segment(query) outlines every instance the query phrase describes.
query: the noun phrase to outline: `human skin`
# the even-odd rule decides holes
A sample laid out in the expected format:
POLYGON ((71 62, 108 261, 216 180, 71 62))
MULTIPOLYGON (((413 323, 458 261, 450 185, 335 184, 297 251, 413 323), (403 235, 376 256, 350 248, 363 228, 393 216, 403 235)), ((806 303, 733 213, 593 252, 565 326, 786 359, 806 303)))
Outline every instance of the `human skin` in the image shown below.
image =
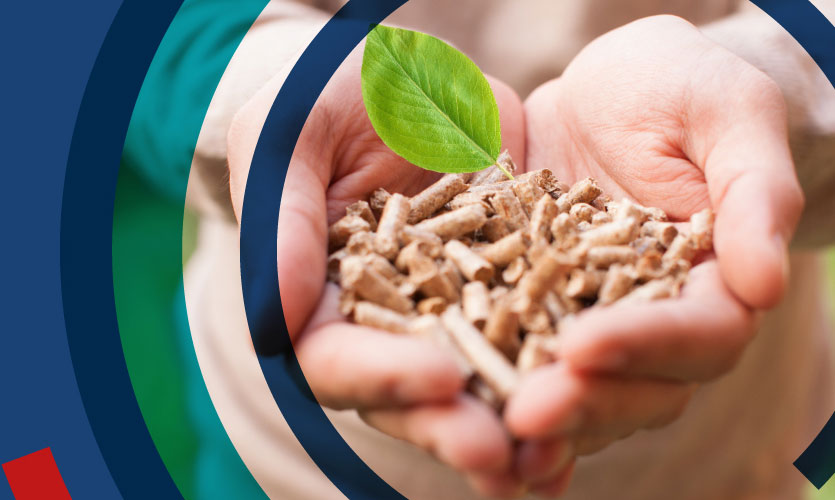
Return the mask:
MULTIPOLYGON (((529 456, 546 455, 556 442, 580 455, 592 453, 641 429, 665 426, 681 414, 696 384, 712 380, 731 370, 756 331, 756 311, 776 306, 785 290, 788 274, 787 247, 803 207, 803 196, 797 181, 787 139, 785 102, 777 85, 766 75, 703 36, 694 26, 678 17, 660 16, 637 21, 598 38, 579 54, 560 78, 541 86, 526 100, 528 169, 551 168, 569 182, 592 175, 606 192, 664 209, 674 220, 682 221, 708 206, 716 212, 714 235, 715 254, 694 268, 680 298, 638 305, 591 308, 560 328, 560 364, 543 367, 527 377, 509 401, 504 416, 509 429, 519 438, 545 444, 530 444, 529 456)), ((542 493, 558 493, 561 483, 542 493)))
MULTIPOLYGON (((461 392, 463 382, 448 354, 420 341, 346 323, 337 313, 334 287, 324 285, 328 224, 344 213, 344 207, 379 187, 413 196, 438 176, 413 166, 393 154, 376 136, 364 110, 360 88, 361 48, 352 53, 327 86, 306 123, 290 165, 279 217, 277 262, 286 321, 307 380, 322 405, 357 409, 369 425, 431 451, 437 458, 466 475, 477 490, 491 496, 513 496, 530 489, 544 496, 558 496, 569 483, 574 456, 592 453, 640 429, 664 426, 680 415, 697 383, 711 380, 731 369, 755 332, 755 310, 773 307, 782 295, 787 280, 787 247, 803 204, 787 143, 784 102, 778 88, 767 76, 704 37, 696 28, 681 19, 666 16, 643 19, 602 36, 578 55, 561 78, 543 85, 522 104, 510 88, 491 78, 502 117, 503 143, 522 169, 552 168, 563 181, 593 176, 607 192, 666 210, 677 221, 709 205, 716 211, 715 254, 694 269, 681 297, 642 305, 617 306, 585 312, 560 327, 562 363, 542 367, 524 379, 517 393, 509 400, 502 421, 485 405, 461 392), (515 449, 506 428, 522 443, 515 449)), ((240 214, 247 172, 263 122, 281 83, 277 80, 258 93, 237 115, 229 134, 230 187, 235 211, 240 214)))
MULTIPOLYGON (((372 128, 362 101, 360 71, 363 51, 361 46, 350 55, 325 88, 306 122, 292 158, 282 197, 278 227, 277 262, 285 318, 300 363, 308 383, 321 404, 336 409, 357 408, 365 421, 384 432, 431 451, 439 460, 473 478, 514 477, 512 441, 495 410, 462 391, 465 383, 453 358, 443 350, 424 341, 347 323, 337 311, 337 293, 335 285, 326 285, 327 226, 343 215, 346 205, 366 197, 378 187, 412 196, 438 179, 441 175, 412 166, 384 145, 372 128)), ((265 118, 281 85, 278 79, 265 87, 236 115, 229 133, 230 190, 236 215, 241 213, 246 174, 265 118)), ((524 169, 525 147, 524 109, 521 100, 507 85, 490 78, 501 116, 504 145, 518 161, 518 166, 524 169)), ((490 495, 506 495, 503 484, 481 489, 490 495)))

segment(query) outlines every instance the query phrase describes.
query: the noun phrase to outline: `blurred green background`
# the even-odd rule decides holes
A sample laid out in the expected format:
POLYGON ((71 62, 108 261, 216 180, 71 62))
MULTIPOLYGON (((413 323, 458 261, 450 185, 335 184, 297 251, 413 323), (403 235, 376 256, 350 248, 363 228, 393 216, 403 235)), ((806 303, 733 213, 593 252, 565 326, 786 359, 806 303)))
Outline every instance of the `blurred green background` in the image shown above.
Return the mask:
MULTIPOLYGON (((831 324, 835 324, 835 247, 827 253, 827 267, 830 307, 830 314, 831 324)), ((811 500, 835 500, 835 480, 830 480, 819 492, 810 486, 808 498, 811 500)))

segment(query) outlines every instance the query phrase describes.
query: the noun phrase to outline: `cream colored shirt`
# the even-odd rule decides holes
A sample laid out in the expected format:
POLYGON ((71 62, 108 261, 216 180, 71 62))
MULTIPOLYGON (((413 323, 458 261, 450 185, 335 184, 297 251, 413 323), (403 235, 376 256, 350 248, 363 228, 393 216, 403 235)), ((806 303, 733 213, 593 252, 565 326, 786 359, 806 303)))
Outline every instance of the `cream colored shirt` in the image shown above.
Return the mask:
MULTIPOLYGON (((389 22, 432 33, 457 45, 486 71, 510 83, 523 96, 541 83, 558 76, 574 55, 594 37, 637 18, 665 12, 680 15, 704 27, 707 34, 770 74, 782 87, 789 105, 793 150, 809 206, 798 232, 798 242, 811 249, 792 254, 792 280, 784 303, 766 315, 760 332, 732 373, 701 388, 680 420, 661 430, 637 434, 579 462, 567 499, 799 499, 804 480, 791 464, 822 426, 834 407, 832 384, 828 323, 822 287, 822 264, 814 249, 835 239, 835 91, 804 51, 771 19, 751 5, 728 0, 508 0, 412 0, 393 15, 389 22)), ((189 319, 197 356, 212 400, 225 428, 247 467, 272 499, 327 499, 343 497, 306 455, 286 425, 261 374, 250 339, 241 298, 237 225, 231 216, 226 183, 226 136, 233 114, 269 80, 286 75, 299 54, 341 2, 271 2, 245 38, 222 79, 202 129, 189 183, 188 202, 201 216, 198 247, 186 270, 185 288, 189 319)), ((388 437, 364 425, 352 411, 326 411, 345 440, 372 469, 409 499, 444 500, 476 498, 460 476, 418 449, 388 437)), ((835 0, 819 0, 814 3, 835 20, 835 0)))

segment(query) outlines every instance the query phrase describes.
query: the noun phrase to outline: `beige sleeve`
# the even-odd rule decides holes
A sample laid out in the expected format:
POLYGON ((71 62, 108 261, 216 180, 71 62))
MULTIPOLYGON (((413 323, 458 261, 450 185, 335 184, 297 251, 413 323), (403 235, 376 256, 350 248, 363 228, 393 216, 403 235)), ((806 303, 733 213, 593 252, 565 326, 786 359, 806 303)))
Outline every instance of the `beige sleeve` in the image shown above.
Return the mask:
MULTIPOLYGON (((835 89, 810 56, 776 21, 749 2, 744 2, 739 13, 703 27, 703 33, 739 55, 769 75, 780 85, 788 105, 789 113, 790 138, 798 176, 806 197, 807 205, 794 240, 794 246, 817 247, 835 242, 835 147, 835 89)), ((814 0, 813 2, 831 21, 835 21, 835 0, 814 0)))
POLYGON ((232 218, 226 158, 227 133, 235 113, 264 85, 274 77, 282 73, 286 76, 304 50, 326 22, 329 16, 324 12, 311 7, 302 2, 282 0, 273 0, 267 5, 241 42, 224 73, 214 94, 203 123, 197 144, 190 174, 187 196, 187 206, 201 215, 232 218))

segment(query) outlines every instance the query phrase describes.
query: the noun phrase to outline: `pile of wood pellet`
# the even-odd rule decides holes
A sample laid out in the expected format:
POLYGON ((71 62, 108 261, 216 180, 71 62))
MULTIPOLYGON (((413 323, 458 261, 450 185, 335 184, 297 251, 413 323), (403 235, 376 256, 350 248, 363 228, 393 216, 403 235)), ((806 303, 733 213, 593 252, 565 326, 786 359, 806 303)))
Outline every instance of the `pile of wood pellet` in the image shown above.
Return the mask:
MULTIPOLYGON (((495 166, 475 174, 447 175, 412 198, 378 189, 367 201, 359 201, 347 207, 347 215, 329 227, 328 279, 341 285, 340 311, 356 323, 396 333, 420 336, 446 347, 455 357, 470 381, 469 390, 498 409, 514 389, 520 374, 555 360, 560 321, 584 308, 676 297, 698 252, 711 250, 713 215, 708 209, 691 216, 689 232, 680 232, 661 209, 644 207, 628 200, 612 201, 590 177, 570 186, 558 181, 550 170, 527 172, 510 180, 495 166)), ((506 152, 498 159, 508 171, 516 170, 506 152)))

